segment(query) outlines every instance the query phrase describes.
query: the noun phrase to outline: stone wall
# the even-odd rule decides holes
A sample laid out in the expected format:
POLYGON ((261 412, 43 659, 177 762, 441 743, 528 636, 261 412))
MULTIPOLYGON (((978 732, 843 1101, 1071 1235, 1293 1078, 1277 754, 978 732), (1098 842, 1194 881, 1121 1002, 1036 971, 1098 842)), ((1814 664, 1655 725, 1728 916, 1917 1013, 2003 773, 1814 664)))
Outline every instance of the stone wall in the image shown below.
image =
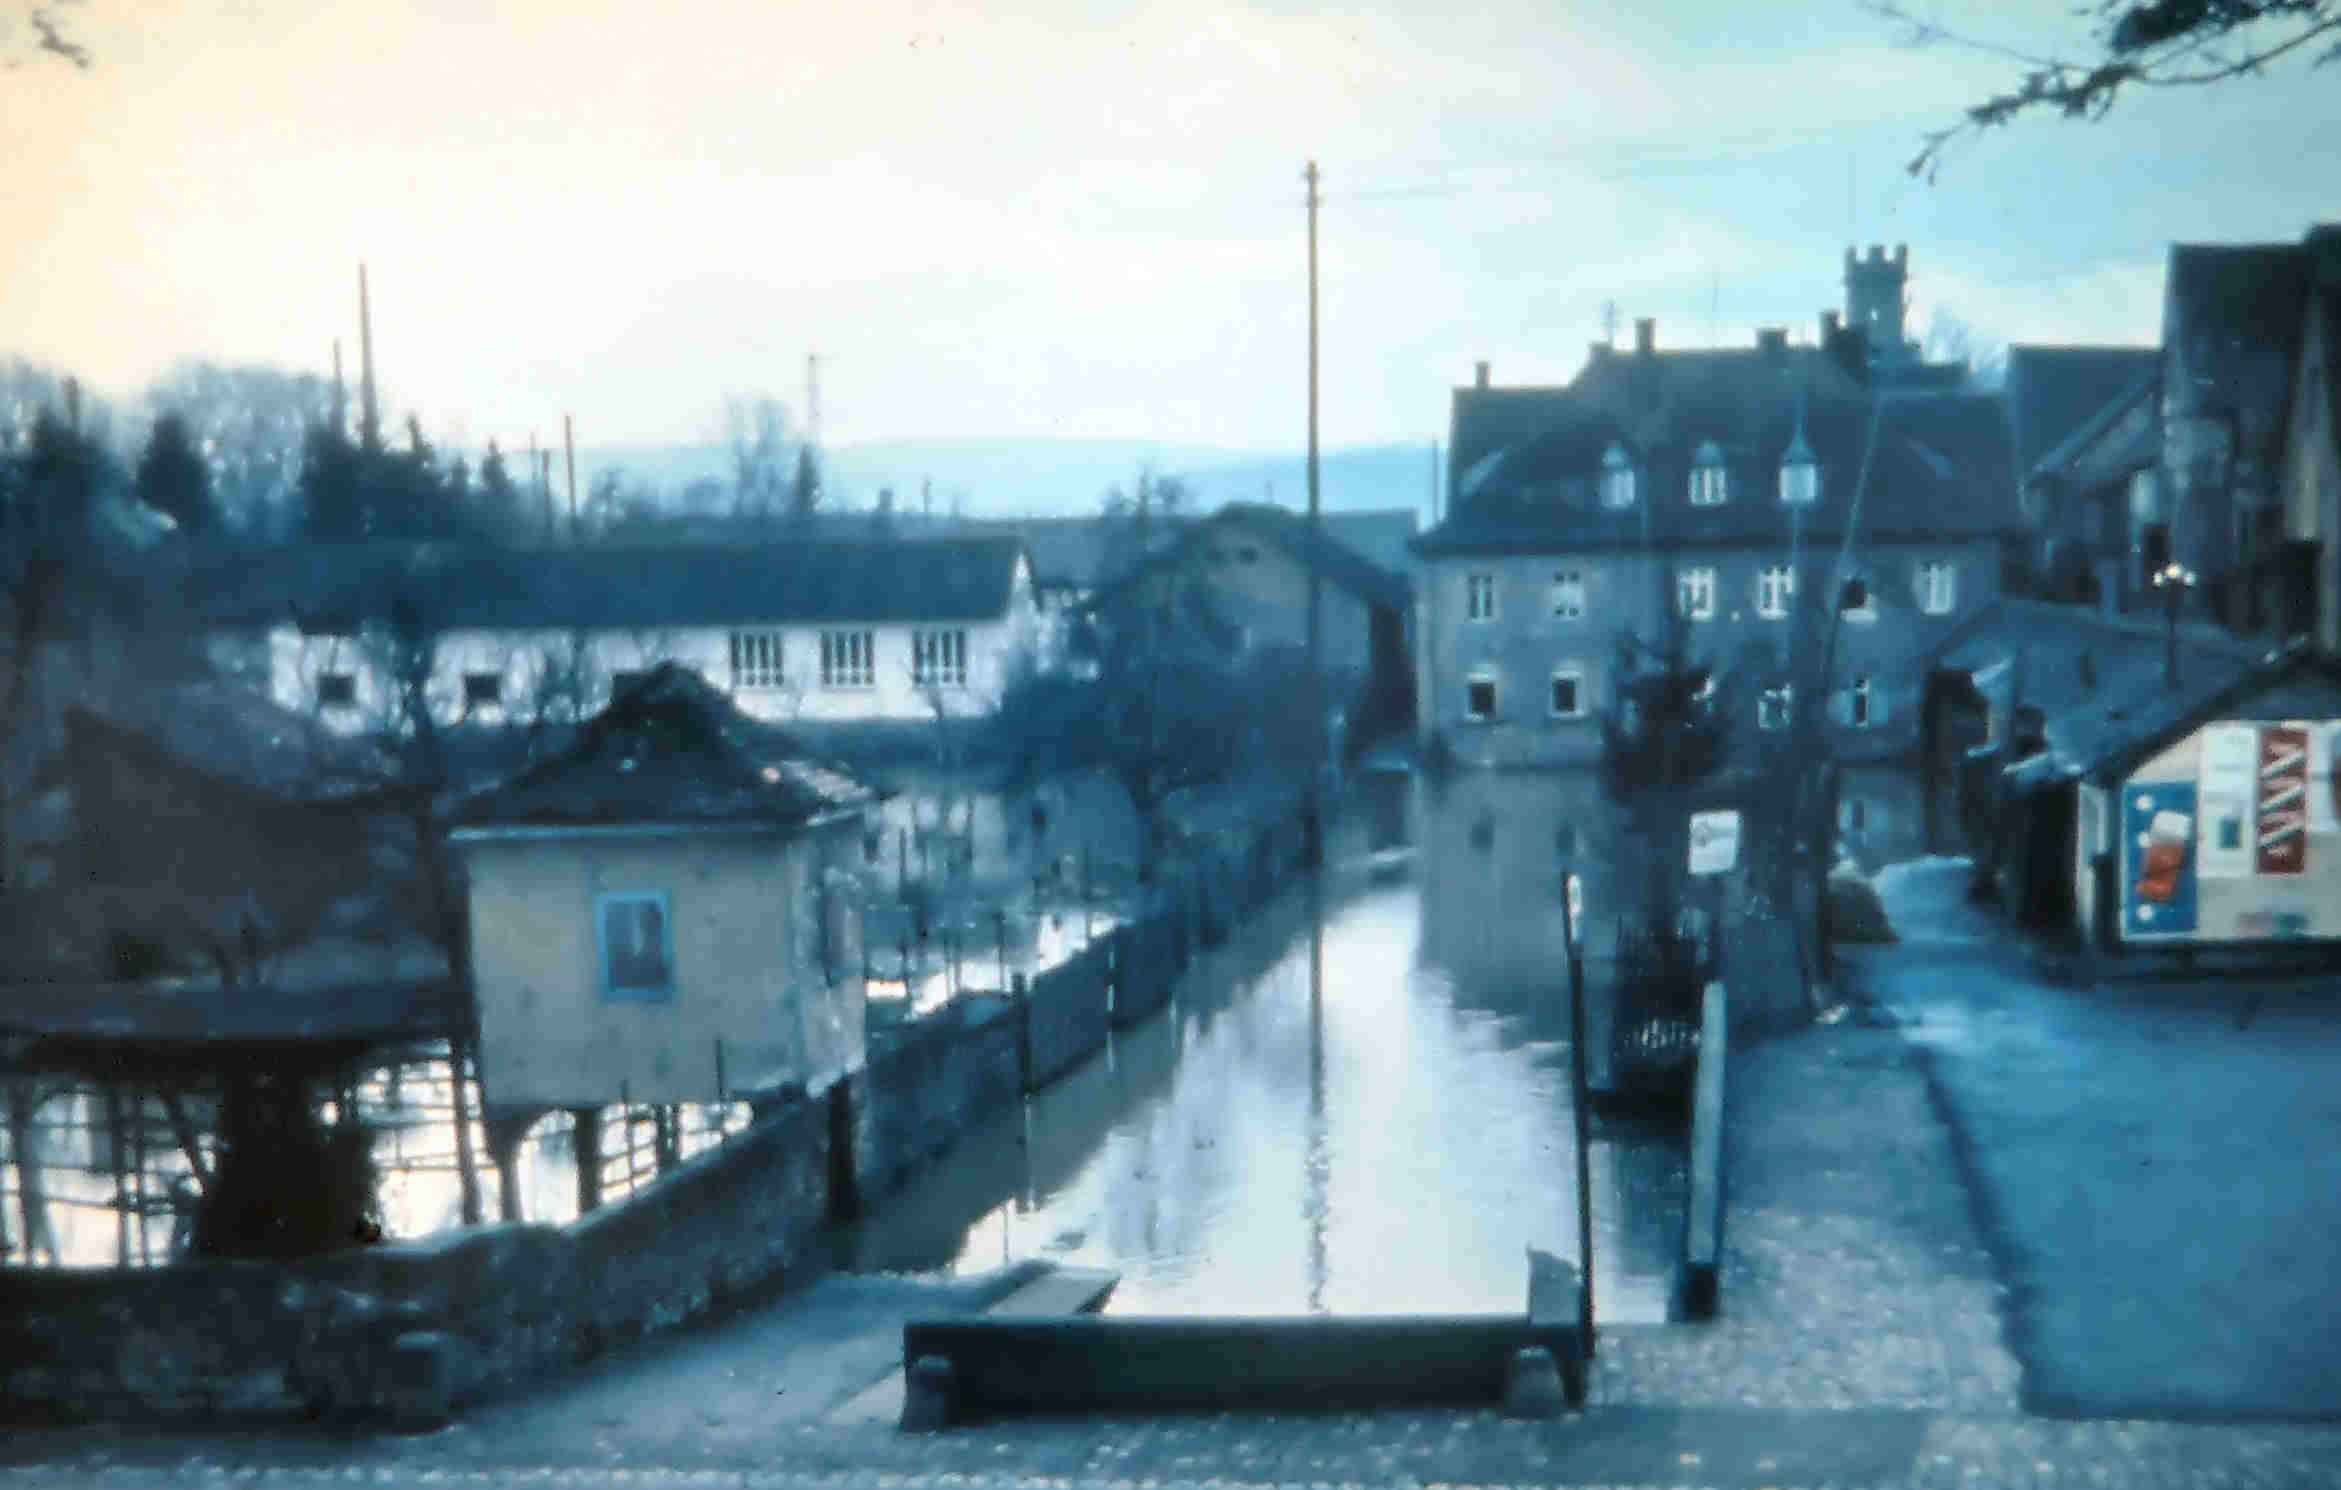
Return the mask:
POLYGON ((1023 1013, 1014 999, 997 995, 969 995, 919 1020, 884 1033, 872 1043, 868 1073, 868 1099, 860 1110, 856 1138, 856 1170, 862 1194, 879 1197, 894 1188, 912 1169, 947 1150, 978 1115, 1021 1096, 1023 1013))
POLYGON ((797 1100, 773 1111, 748 1132, 682 1165, 629 1200, 564 1227, 514 1224, 459 1232, 432 1241, 347 1251, 288 1265, 223 1260, 152 1269, 7 1270, 0 1284, 0 1399, 18 1414, 165 1417, 367 1411, 386 1405, 393 1342, 420 1331, 446 1339, 453 1404, 460 1405, 598 1354, 613 1344, 699 1316, 798 1267, 828 1207, 828 1130, 820 1104, 797 1100))

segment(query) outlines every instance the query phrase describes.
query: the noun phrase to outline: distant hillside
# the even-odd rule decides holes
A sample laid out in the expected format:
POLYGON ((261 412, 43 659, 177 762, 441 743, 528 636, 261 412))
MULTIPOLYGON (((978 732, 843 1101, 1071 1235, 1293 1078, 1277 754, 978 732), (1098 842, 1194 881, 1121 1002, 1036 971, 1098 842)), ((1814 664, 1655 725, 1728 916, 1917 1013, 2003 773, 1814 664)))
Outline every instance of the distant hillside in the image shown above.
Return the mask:
MULTIPOLYGON (((833 448, 825 453, 825 478, 832 502, 849 509, 872 508, 881 489, 892 487, 901 510, 916 511, 928 487, 938 516, 957 506, 967 516, 1078 516, 1096 512, 1108 488, 1130 489, 1141 469, 1186 480, 1204 511, 1230 501, 1270 501, 1296 508, 1306 505, 1305 464, 1301 455, 1266 455, 1213 447, 1082 440, 902 440, 833 448)), ((1429 460, 1428 446, 1373 446, 1328 451, 1321 457, 1321 499, 1327 511, 1403 507, 1428 512, 1429 460)), ((612 467, 656 488, 670 505, 696 480, 730 481, 730 451, 720 443, 579 449, 579 486, 589 488, 601 470, 612 467)))

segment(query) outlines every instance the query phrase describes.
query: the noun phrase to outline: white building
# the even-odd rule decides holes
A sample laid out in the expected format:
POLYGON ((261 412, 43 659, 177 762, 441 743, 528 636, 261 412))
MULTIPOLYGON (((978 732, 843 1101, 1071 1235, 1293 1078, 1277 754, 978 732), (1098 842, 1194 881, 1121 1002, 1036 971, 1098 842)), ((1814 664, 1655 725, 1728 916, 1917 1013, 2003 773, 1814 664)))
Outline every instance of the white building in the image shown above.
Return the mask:
POLYGON ((264 675, 272 699, 349 732, 382 728, 398 718, 405 690, 419 682, 440 724, 579 720, 603 708, 617 682, 668 661, 691 667, 752 717, 773 722, 917 721, 991 713, 1016 666, 1043 661, 1050 646, 1024 545, 1010 537, 511 550, 373 543, 311 546, 242 561, 198 578, 217 657, 264 675))

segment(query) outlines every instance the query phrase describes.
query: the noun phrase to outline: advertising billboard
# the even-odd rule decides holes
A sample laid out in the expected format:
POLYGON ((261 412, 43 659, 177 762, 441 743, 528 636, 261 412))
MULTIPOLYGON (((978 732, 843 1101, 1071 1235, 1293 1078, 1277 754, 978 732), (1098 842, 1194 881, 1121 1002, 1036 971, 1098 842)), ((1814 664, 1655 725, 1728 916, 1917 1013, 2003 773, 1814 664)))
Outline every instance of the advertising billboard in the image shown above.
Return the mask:
POLYGON ((2206 725, 2139 767, 2120 789, 2117 815, 2121 934, 2125 940, 2207 942, 2341 937, 2341 721, 2227 720, 2206 725))

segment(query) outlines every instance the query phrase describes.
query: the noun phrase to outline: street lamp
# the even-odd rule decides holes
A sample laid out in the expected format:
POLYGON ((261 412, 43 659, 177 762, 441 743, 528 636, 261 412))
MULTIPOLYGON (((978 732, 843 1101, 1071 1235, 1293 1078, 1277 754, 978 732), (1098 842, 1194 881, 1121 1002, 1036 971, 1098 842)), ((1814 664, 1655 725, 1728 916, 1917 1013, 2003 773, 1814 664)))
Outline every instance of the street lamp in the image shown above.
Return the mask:
POLYGON ((2154 571, 2150 578, 2151 584, 2163 594, 2166 623, 2166 685, 2175 689, 2178 684, 2178 660, 2176 624, 2184 592, 2196 585, 2196 573, 2173 560, 2154 571))

